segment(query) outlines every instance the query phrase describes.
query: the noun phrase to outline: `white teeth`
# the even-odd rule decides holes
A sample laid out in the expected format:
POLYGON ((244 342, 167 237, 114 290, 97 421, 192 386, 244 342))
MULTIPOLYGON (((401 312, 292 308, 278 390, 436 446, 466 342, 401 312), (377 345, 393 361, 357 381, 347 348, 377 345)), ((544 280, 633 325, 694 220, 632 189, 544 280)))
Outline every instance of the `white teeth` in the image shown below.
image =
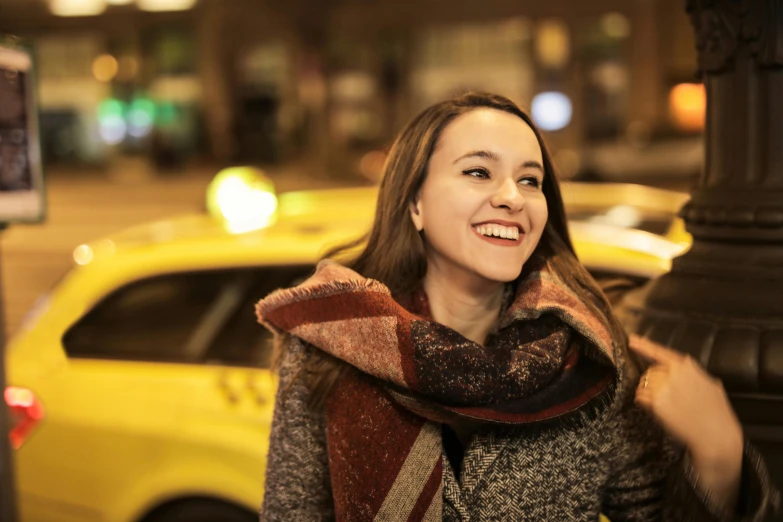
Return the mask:
POLYGON ((475 227, 478 233, 491 237, 498 237, 506 239, 515 240, 519 239, 519 231, 517 227, 507 227, 495 224, 490 224, 488 225, 480 225, 475 227))

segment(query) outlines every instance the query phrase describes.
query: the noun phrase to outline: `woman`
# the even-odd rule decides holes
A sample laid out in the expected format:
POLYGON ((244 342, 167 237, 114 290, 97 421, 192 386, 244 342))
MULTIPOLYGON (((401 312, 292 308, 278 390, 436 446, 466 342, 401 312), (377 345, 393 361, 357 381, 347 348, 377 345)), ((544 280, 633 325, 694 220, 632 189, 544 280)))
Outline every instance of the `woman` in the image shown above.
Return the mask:
POLYGON ((722 388, 687 357, 638 339, 630 346, 653 363, 642 379, 628 356, 628 340, 599 287, 574 255, 554 168, 540 135, 528 116, 509 100, 493 95, 472 93, 430 107, 413 120, 394 143, 385 167, 374 224, 361 252, 344 266, 322 261, 313 277, 295 289, 276 291, 257 305, 259 320, 280 335, 280 385, 270 441, 262 520, 451 520, 597 520, 600 512, 613 520, 759 520, 773 509, 778 498, 755 451, 747 445, 722 388))

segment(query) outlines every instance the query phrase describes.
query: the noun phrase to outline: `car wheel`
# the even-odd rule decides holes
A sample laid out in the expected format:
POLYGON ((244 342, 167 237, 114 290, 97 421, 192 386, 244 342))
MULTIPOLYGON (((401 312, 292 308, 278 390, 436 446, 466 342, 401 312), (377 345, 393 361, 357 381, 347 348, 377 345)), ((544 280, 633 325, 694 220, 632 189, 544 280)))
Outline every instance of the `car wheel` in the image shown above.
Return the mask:
POLYGON ((144 522, 257 522, 258 514, 236 506, 218 501, 205 499, 190 499, 172 502, 157 508, 141 521, 144 522))

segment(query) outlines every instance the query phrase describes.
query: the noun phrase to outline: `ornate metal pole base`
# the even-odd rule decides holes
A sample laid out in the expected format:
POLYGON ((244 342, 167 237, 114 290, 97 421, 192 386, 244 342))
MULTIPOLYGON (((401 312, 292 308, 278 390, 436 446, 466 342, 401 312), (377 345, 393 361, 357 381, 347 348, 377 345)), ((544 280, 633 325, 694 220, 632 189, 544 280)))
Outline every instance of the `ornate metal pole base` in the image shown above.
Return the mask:
POLYGON ((700 67, 707 90, 706 159, 704 172, 690 202, 680 211, 694 240, 691 250, 673 261, 672 271, 625 298, 618 313, 631 330, 694 356, 724 382, 748 435, 766 456, 776 483, 783 484, 783 0, 688 0, 687 8, 696 31, 700 67))

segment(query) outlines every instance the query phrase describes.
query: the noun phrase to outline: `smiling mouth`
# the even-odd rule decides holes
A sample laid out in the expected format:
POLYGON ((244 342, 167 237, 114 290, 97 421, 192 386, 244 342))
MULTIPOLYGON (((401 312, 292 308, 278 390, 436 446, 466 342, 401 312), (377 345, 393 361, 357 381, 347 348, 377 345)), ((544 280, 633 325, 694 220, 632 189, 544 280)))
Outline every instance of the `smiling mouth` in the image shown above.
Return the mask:
POLYGON ((503 227, 493 224, 485 224, 471 227, 476 235, 478 237, 484 241, 497 246, 512 247, 520 245, 525 234, 516 227, 503 227), (496 228, 501 228, 505 230, 496 230, 496 228))
POLYGON ((510 241, 517 241, 520 237, 520 231, 518 227, 514 226, 506 226, 493 223, 483 224, 475 225, 472 227, 479 235, 490 238, 495 238, 504 239, 510 241))

